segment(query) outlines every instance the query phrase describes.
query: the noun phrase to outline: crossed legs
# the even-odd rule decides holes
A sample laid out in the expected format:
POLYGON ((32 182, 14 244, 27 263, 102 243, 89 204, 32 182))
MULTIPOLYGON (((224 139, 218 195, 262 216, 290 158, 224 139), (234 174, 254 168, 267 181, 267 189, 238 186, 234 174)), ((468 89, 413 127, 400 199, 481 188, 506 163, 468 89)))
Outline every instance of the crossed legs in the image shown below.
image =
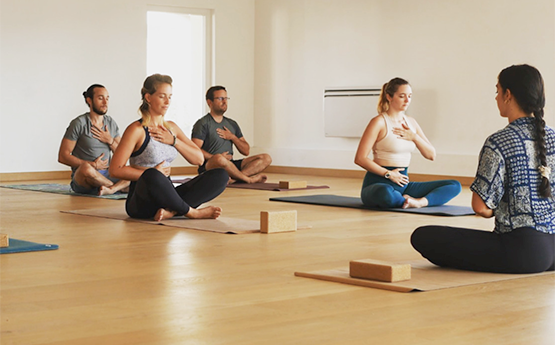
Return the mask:
POLYGON ((272 160, 269 154, 261 154, 248 157, 242 160, 240 169, 231 161, 221 154, 216 154, 207 161, 205 166, 207 170, 211 170, 221 168, 227 171, 231 180, 242 181, 248 183, 266 182, 267 176, 260 173, 270 165, 272 160))
POLYGON ((376 183, 376 175, 367 172, 361 192, 361 197, 362 201, 365 205, 370 207, 393 208, 397 207, 408 208, 418 208, 422 207, 443 205, 459 194, 461 190, 461 186, 459 182, 455 180, 444 180, 425 182, 410 182, 407 186, 401 187, 387 180, 376 183))
POLYGON ((555 234, 545 234, 530 228, 520 228, 508 233, 499 234, 493 232, 453 227, 432 225, 419 227, 413 233, 411 237, 411 244, 424 257, 433 263, 439 266, 475 271, 506 273, 532 273, 555 270, 555 234))
POLYGON ((114 182, 87 163, 83 163, 78 167, 73 176, 73 181, 81 188, 75 188, 77 192, 82 192, 92 194, 96 191, 98 195, 109 195, 125 189, 129 187, 130 182, 125 180, 119 180, 114 182))
POLYGON ((151 168, 144 171, 140 178, 134 185, 126 202, 126 210, 129 216, 142 219, 153 218, 158 221, 178 215, 184 215, 189 218, 217 218, 221 213, 221 208, 214 206, 209 206, 202 208, 197 208, 202 204, 215 198, 225 190, 228 178, 228 174, 222 169, 208 171, 177 187, 173 186, 171 180, 156 169, 151 168))

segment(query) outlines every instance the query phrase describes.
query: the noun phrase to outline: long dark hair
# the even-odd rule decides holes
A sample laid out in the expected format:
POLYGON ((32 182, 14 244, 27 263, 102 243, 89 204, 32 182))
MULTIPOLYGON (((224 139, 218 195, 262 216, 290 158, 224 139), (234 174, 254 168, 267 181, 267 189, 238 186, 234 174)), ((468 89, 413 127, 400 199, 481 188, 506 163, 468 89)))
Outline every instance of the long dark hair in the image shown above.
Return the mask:
MULTIPOLYGON (((548 167, 546 157, 544 112, 545 100, 544 84, 543 79, 540 73, 536 68, 529 65, 524 64, 522 65, 514 65, 506 68, 501 71, 498 77, 498 82, 504 93, 508 89, 514 97, 518 105, 525 113, 534 115, 536 126, 536 148, 539 161, 540 167, 548 167)), ((539 191, 540 197, 551 197, 551 191, 549 179, 542 174, 539 191)))
POLYGON ((389 108, 389 102, 386 95, 388 95, 393 98, 394 94, 398 91, 399 86, 405 85, 409 85, 409 82, 401 78, 397 77, 392 79, 387 83, 385 83, 382 87, 378 102, 377 108, 378 114, 385 113, 389 108))

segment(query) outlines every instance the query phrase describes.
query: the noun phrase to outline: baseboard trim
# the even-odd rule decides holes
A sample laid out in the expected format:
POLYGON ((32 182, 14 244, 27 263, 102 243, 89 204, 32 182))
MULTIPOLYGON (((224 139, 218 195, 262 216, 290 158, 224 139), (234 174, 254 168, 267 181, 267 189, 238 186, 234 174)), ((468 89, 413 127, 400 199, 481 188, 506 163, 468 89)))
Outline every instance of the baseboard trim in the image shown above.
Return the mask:
MULTIPOLYGON (((361 170, 331 169, 321 168, 290 167, 284 166, 270 166, 264 172, 271 173, 289 174, 298 175, 309 175, 329 177, 337 177, 358 178, 363 179, 367 171, 361 170)), ((435 175, 411 173, 410 174, 411 181, 420 182, 425 182, 437 180, 451 179, 459 181, 462 185, 467 186, 471 185, 474 179, 473 177, 461 176, 439 175, 435 175)))
POLYGON ((51 171, 49 172, 29 172, 7 173, 0 173, 0 182, 11 182, 26 181, 49 180, 69 180, 71 177, 71 171, 51 171))
MULTIPOLYGON (((366 172, 362 170, 331 169, 321 168, 289 167, 285 166, 270 166, 264 171, 270 173, 300 175, 307 175, 331 177, 363 178, 366 172)), ((41 180, 69 180, 71 177, 71 171, 53 171, 49 172, 33 172, 11 173, 0 173, 0 182, 34 181, 41 180)), ((473 181, 474 177, 439 175, 417 174, 410 174, 411 181, 422 182, 445 179, 451 179, 458 180, 463 186, 469 186, 473 181)), ((197 175, 197 166, 187 166, 185 167, 172 167, 172 175, 197 175)))
MULTIPOLYGON (((51 171, 49 172, 30 172, 8 173, 0 173, 0 182, 10 182, 27 181, 50 180, 71 180, 71 171, 51 171)), ((172 167, 172 175, 197 175, 197 166, 188 166, 186 167, 172 167)))

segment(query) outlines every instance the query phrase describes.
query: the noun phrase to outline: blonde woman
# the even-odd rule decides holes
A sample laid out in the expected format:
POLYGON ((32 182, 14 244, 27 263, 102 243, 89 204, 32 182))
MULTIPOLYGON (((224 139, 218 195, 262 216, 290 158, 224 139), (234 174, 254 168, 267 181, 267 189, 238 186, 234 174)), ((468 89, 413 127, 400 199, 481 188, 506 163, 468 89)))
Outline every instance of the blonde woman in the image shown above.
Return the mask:
POLYGON ((217 218, 221 213, 221 208, 212 206, 196 209, 202 204, 218 196, 226 187, 229 177, 225 170, 219 169, 208 171, 175 188, 170 178, 171 164, 179 152, 189 163, 196 165, 202 164, 203 156, 201 151, 183 132, 176 124, 170 121, 165 121, 164 116, 171 103, 172 91, 172 78, 165 75, 156 74, 150 76, 145 80, 142 90, 142 104, 139 109, 142 118, 128 126, 113 157, 109 170, 112 176, 132 181, 126 203, 126 211, 129 216, 135 218, 153 218, 158 221, 176 216, 184 215, 189 218, 217 218), (126 165, 128 159, 130 164, 126 165))
POLYGON ((355 163, 367 171, 363 183, 361 194, 362 201, 367 207, 382 208, 416 208, 441 205, 447 202, 459 194, 461 190, 461 184, 455 180, 448 180, 425 182, 409 182, 408 169, 412 153, 416 148, 426 159, 434 160, 436 155, 434 147, 426 137, 415 119, 404 114, 411 102, 412 91, 408 82, 401 78, 395 78, 383 85, 378 104, 378 115, 371 120, 364 132, 358 147, 355 158, 355 163))

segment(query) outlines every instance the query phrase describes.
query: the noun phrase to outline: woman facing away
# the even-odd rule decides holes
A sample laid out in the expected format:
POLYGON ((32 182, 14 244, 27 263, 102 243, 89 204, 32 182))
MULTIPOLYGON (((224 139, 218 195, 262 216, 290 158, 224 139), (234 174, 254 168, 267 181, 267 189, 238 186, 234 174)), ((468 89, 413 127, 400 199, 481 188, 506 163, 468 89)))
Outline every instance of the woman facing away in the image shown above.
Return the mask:
POLYGON ((377 107, 378 115, 371 119, 363 134, 355 156, 355 163, 367 171, 362 185, 361 196, 363 204, 369 207, 386 208, 416 208, 441 205, 447 202, 459 194, 461 190, 461 184, 455 180, 447 180, 424 182, 409 182, 408 169, 411 157, 411 152, 418 149, 425 158, 431 160, 435 159, 435 149, 425 135, 415 119, 404 114, 411 102, 412 92, 409 82, 400 78, 395 78, 383 85, 377 107))
POLYGON ((426 226, 415 229, 410 240, 414 248, 430 261, 436 265, 466 270, 505 273, 532 273, 555 270, 555 202, 553 197, 555 189, 551 183, 555 177, 555 131, 546 125, 543 118, 545 101, 544 85, 540 72, 534 67, 527 65, 515 65, 502 70, 498 77, 496 101, 501 116, 508 119, 509 124, 489 137, 482 148, 475 179, 470 188, 472 192, 472 207, 477 214, 486 218, 495 217, 494 232, 442 226, 426 226))
POLYGON ((173 121, 164 121, 164 116, 171 103, 172 89, 172 78, 166 75, 154 74, 145 79, 142 91, 142 103, 139 109, 142 118, 128 126, 114 155, 109 170, 111 176, 131 181, 128 197, 126 201, 126 212, 130 217, 143 219, 152 218, 158 221, 176 216, 184 215, 189 218, 217 218, 221 213, 221 207, 211 206, 197 209, 201 204, 213 199, 223 192, 229 179, 228 173, 221 169, 210 170, 175 188, 170 178, 171 164, 179 152, 191 165, 201 165, 204 159, 201 151, 183 132, 173 121), (126 165, 128 159, 130 164, 126 165))

